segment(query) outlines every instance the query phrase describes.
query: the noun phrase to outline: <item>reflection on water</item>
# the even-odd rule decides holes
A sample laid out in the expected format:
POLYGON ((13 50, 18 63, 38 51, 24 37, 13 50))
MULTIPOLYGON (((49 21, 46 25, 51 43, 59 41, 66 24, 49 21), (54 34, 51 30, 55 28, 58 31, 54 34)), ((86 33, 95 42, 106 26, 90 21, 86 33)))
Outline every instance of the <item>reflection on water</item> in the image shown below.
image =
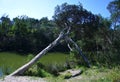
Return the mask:
POLYGON ((2 68, 0 68, 0 77, 4 76, 3 75, 2 68))

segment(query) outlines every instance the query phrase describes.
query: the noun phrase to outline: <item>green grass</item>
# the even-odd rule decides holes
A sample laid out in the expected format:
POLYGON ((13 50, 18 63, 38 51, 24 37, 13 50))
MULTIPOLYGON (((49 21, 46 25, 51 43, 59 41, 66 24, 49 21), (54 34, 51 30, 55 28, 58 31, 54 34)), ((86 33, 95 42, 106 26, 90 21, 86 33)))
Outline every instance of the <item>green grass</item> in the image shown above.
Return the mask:
POLYGON ((47 82, 120 82, 120 70, 119 72, 120 66, 117 66, 110 69, 105 67, 99 67, 101 68, 97 67, 94 66, 90 68, 86 68, 82 67, 78 69, 82 69, 83 71, 83 73, 79 76, 68 79, 62 79, 64 78, 60 76, 58 77, 50 77, 46 78, 47 80, 47 82))
POLYGON ((106 67, 95 67, 93 66, 92 68, 88 69, 85 70, 82 75, 82 78, 84 82, 117 82, 117 81, 114 80, 119 80, 118 82, 120 82, 120 71, 119 72, 120 67, 118 66, 114 67, 110 69, 106 67), (88 80, 90 81, 87 81, 88 80))

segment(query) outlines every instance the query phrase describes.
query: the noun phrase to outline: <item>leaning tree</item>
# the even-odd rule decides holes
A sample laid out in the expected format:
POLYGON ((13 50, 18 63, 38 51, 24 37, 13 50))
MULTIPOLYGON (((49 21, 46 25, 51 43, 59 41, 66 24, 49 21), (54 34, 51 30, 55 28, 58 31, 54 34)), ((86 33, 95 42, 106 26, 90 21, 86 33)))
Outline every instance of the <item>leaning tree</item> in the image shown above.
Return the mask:
POLYGON ((89 12, 83 8, 81 4, 79 5, 69 5, 66 3, 62 4, 61 6, 57 6, 55 9, 55 13, 53 17, 53 19, 56 23, 61 30, 62 28, 62 30, 57 38, 44 49, 39 53, 30 61, 21 67, 19 68, 8 76, 21 75, 36 62, 45 54, 55 46, 60 43, 60 42, 64 40, 65 41, 68 43, 68 47, 69 47, 71 51, 72 49, 69 44, 73 44, 74 47, 79 53, 87 64, 89 68, 90 66, 90 64, 88 60, 84 54, 83 55, 82 51, 76 43, 77 42, 73 41, 70 35, 71 32, 75 30, 74 29, 80 26, 85 24, 89 24, 95 22, 97 19, 97 17, 90 12, 89 12))

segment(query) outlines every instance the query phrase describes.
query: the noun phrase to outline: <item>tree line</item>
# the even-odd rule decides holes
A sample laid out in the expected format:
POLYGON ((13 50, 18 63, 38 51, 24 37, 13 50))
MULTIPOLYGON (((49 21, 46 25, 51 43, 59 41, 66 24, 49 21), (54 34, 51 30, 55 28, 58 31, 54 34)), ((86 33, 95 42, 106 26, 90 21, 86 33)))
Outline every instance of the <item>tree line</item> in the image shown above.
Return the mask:
POLYGON ((58 30, 55 23, 51 20, 47 20, 49 19, 46 17, 41 18, 43 19, 37 20, 39 19, 30 18, 26 16, 23 16, 17 17, 12 20, 7 16, 2 16, 0 19, 1 20, 0 25, 0 51, 13 51, 29 53, 33 52, 37 52, 41 50, 45 47, 52 41, 55 39, 58 33, 58 30))

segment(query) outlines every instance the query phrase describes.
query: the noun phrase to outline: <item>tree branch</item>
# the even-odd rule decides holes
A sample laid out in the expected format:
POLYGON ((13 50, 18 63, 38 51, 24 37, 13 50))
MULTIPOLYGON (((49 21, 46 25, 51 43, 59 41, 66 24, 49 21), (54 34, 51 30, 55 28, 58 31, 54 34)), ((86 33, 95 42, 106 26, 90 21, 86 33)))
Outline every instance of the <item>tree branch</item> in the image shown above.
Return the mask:
POLYGON ((71 48, 69 42, 68 45, 67 45, 71 52, 72 51, 74 50, 71 48))
POLYGON ((65 37, 67 41, 72 42, 70 43, 74 44, 74 46, 78 51, 79 53, 87 64, 89 68, 90 66, 91 68, 91 66, 88 60, 84 54, 83 54, 81 50, 78 46, 72 39, 67 36, 65 37))

